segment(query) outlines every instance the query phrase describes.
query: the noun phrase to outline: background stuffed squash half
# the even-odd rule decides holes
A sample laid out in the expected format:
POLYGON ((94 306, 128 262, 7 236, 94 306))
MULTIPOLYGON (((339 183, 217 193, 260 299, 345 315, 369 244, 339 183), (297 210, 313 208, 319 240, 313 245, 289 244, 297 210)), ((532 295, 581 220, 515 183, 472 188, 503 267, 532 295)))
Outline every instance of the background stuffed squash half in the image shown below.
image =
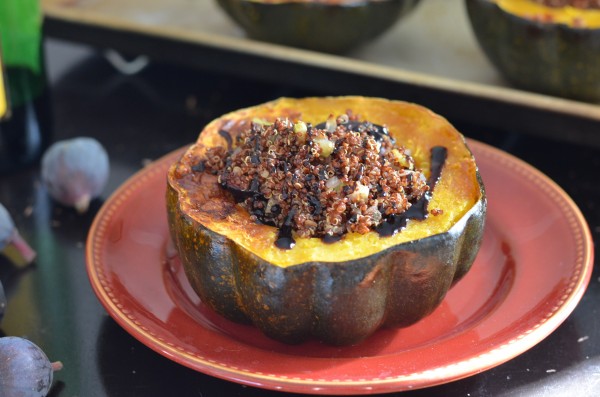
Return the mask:
POLYGON ((382 326, 404 327, 414 323, 430 313, 439 305, 449 288, 465 275, 473 263, 482 239, 486 208, 485 190, 474 159, 461 134, 442 117, 419 105, 377 98, 355 97, 285 98, 229 113, 213 121, 204 128, 197 141, 168 172, 167 206, 170 230, 191 285, 204 303, 230 320, 253 323, 269 337, 288 343, 298 343, 311 337, 336 346, 357 343, 382 326), (447 156, 432 194, 429 208, 436 208, 435 215, 430 214, 423 220, 409 219, 403 229, 390 236, 382 236, 376 232, 344 234, 338 241, 327 243, 317 237, 305 238, 295 236, 295 247, 283 250, 275 245, 279 229, 251 219, 250 213, 233 199, 232 194, 220 186, 217 175, 193 171, 210 147, 235 145, 237 135, 249 128, 253 120, 273 121, 277 118, 287 118, 317 125, 332 116, 350 111, 362 119, 387 127, 396 144, 409 149, 416 164, 428 176, 431 160, 431 148, 440 146, 447 149, 447 156))

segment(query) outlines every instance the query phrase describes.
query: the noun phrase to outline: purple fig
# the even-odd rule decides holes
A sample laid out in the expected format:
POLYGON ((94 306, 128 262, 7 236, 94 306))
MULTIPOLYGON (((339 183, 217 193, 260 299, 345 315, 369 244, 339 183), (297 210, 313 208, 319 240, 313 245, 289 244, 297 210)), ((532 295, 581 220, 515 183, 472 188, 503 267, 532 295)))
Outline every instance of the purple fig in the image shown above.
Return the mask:
POLYGON ((66 206, 73 207, 80 213, 86 212, 89 206, 90 201, 100 195, 107 181, 109 172, 109 161, 107 153, 101 144, 96 139, 85 137, 80 137, 54 143, 44 154, 42 160, 42 180, 52 198, 66 206))
POLYGON ((20 235, 7 209, 0 203, 0 252, 16 265, 19 266, 23 266, 32 262, 36 258, 36 253, 20 235))
POLYGON ((52 384, 54 371, 62 369, 62 363, 59 362, 51 363, 47 356, 39 347, 29 340, 23 338, 10 336, 0 338, 0 395, 4 397, 45 397, 48 393, 52 384))

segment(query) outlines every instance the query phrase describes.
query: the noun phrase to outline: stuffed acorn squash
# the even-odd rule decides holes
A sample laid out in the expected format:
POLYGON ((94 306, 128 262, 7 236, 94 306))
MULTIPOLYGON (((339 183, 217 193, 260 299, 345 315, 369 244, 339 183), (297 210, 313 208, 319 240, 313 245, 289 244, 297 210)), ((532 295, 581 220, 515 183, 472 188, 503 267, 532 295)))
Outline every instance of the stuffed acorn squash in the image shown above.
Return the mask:
POLYGON ((489 60, 510 83, 521 88, 542 93, 587 101, 600 101, 600 3, 596 0, 466 0, 468 14, 476 39, 489 60))
POLYGON ((378 37, 390 28, 416 6, 420 0, 218 0, 218 3, 231 18, 244 29, 248 36, 258 40, 318 51, 334 53, 343 53, 378 37))
POLYGON ((486 196, 475 161, 463 138, 445 119, 418 105, 376 98, 354 97, 329 97, 325 98, 283 99, 229 113, 207 124, 197 140, 168 172, 167 206, 170 231, 192 287, 207 306, 233 321, 253 323, 270 337, 290 344, 312 337, 334 345, 354 344, 383 326, 405 327, 428 315, 439 305, 449 288, 468 272, 480 246, 486 211, 486 196))

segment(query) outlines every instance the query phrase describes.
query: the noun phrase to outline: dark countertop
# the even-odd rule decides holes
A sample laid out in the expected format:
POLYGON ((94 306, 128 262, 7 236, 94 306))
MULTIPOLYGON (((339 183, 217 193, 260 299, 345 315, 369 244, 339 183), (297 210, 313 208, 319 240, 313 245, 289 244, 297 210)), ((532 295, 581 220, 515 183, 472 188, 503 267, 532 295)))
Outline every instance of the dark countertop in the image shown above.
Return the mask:
MULTIPOLYGON (((275 396, 284 394, 223 381, 185 368, 152 351, 132 337, 108 316, 91 289, 85 267, 85 243, 87 232, 103 200, 94 201, 90 210, 84 216, 54 204, 40 186, 38 165, 0 178, 0 200, 11 212, 21 233, 38 252, 38 258, 32 267, 18 272, 0 257, 0 276, 9 296, 9 307, 0 329, 6 335, 26 336, 41 346, 51 359, 63 361, 64 369, 55 375, 55 385, 50 393, 51 397, 92 396, 275 396)), ((228 111, 280 97, 336 94, 345 92, 321 92, 251 80, 164 63, 152 63, 140 73, 130 76, 119 73, 99 54, 88 48, 52 41, 47 49, 52 88, 56 140, 83 135, 93 136, 105 145, 111 160, 110 180, 102 197, 106 198, 130 176, 150 161, 193 141, 206 122, 228 111)), ((535 347, 506 363, 471 377, 436 387, 402 393, 406 396, 560 396, 569 393, 583 397, 600 395, 600 317, 598 313, 600 298, 600 276, 596 265, 588 290, 571 316, 554 332, 535 347)), ((600 187, 597 174, 600 169, 600 148, 589 145, 578 145, 530 134, 526 131, 492 131, 461 121, 455 123, 466 136, 494 145, 528 162, 558 183, 577 203, 588 222, 596 244, 600 237, 600 187)))

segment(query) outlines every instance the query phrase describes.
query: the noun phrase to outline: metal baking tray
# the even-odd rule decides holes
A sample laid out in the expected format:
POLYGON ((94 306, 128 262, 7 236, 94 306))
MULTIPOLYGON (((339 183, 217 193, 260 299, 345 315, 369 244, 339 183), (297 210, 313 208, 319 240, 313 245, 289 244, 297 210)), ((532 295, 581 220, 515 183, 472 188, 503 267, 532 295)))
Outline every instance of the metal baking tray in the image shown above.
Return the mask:
POLYGON ((489 63, 479 48, 471 31, 463 0, 423 0, 413 12, 378 39, 343 55, 333 55, 250 40, 224 13, 214 1, 202 0, 41 0, 46 19, 45 30, 48 36, 92 45, 131 54, 145 55, 152 59, 176 62, 206 70, 219 71, 279 83, 293 84, 326 94, 354 94, 379 96, 416 102, 428 107, 455 122, 469 123, 495 131, 511 131, 536 134, 572 142, 600 145, 600 104, 582 102, 528 92, 510 87, 489 63))

